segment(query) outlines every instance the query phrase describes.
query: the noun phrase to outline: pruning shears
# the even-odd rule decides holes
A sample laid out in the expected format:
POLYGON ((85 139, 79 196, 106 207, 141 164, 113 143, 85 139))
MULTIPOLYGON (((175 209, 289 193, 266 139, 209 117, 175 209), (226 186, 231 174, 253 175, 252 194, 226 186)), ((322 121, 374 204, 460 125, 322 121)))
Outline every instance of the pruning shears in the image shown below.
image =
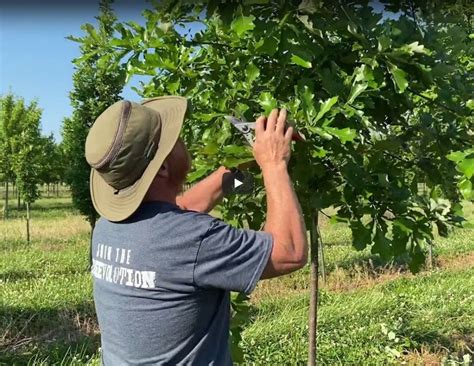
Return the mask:
MULTIPOLYGON (((254 133, 256 122, 247 122, 244 117, 240 119, 233 116, 226 116, 225 118, 235 127, 239 130, 244 137, 247 143, 252 147, 254 143, 254 133)), ((306 141, 305 136, 301 133, 295 130, 294 131, 292 137, 292 141, 306 141)), ((288 124, 294 127, 294 123, 291 121, 287 121, 287 125, 288 124)))

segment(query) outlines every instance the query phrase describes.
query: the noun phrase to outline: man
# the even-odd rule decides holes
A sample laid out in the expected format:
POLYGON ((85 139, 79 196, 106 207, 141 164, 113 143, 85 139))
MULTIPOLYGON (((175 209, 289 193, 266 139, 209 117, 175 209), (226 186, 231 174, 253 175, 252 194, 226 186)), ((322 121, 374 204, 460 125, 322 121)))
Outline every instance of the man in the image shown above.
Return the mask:
POLYGON ((106 365, 228 365, 232 363, 228 346, 230 303, 229 291, 251 292, 259 280, 283 275, 301 268, 307 262, 307 239, 302 213, 287 170, 291 152, 292 127, 286 128, 286 110, 273 110, 268 118, 261 117, 257 120, 254 156, 262 171, 267 195, 267 217, 263 231, 236 229, 204 213, 211 210, 222 196, 222 175, 229 170, 222 167, 189 190, 180 195, 186 175, 190 168, 190 157, 179 135, 187 109, 187 99, 170 96, 151 99, 141 104, 120 100, 99 115, 86 140, 86 158, 91 167, 91 195, 95 207, 102 217, 94 228, 92 245, 94 288, 94 299, 102 338, 102 362, 106 365))

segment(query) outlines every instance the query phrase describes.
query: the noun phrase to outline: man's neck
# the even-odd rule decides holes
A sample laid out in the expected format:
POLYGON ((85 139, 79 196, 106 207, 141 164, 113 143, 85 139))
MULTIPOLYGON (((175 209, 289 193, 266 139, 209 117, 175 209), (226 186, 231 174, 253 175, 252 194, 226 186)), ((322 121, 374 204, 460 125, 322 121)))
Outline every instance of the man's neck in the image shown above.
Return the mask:
POLYGON ((163 187, 165 186, 157 187, 152 185, 147 193, 144 198, 142 202, 158 201, 167 202, 171 203, 175 205, 178 204, 176 200, 179 193, 179 189, 174 189, 170 187, 163 187))

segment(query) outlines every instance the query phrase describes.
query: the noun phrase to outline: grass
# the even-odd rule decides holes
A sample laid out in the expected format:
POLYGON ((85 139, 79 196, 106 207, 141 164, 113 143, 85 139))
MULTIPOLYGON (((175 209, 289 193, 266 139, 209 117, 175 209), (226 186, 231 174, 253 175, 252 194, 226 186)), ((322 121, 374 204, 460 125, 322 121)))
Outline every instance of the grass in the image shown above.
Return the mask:
MULTIPOLYGON (((443 271, 421 276, 390 281, 370 288, 352 292, 340 292, 322 291, 320 298, 319 323, 319 362, 324 365, 345 364, 377 365, 400 362, 411 353, 423 346, 442 357, 448 354, 461 356, 468 353, 473 341, 474 311, 474 295, 467 289, 474 288, 474 269, 470 268, 462 271, 443 271)), ((286 298, 273 298, 261 303, 254 317, 254 322, 246 328, 244 336, 247 364, 304 364, 306 359, 308 302, 306 295, 302 293, 286 298)))
MULTIPOLYGON (((350 247, 350 231, 342 225, 332 225, 322 222, 327 272, 327 280, 320 293, 318 335, 318 360, 321 365, 447 364, 452 365, 471 364, 474 345, 474 229, 457 229, 448 239, 438 238, 435 243, 436 268, 414 276, 396 264, 384 263, 368 251, 357 252, 350 247)), ((0 365, 72 365, 99 364, 99 332, 94 311, 90 276, 87 269, 89 226, 71 206, 69 198, 43 198, 32 206, 32 241, 30 245, 25 244, 23 212, 14 210, 10 220, 0 223, 0 365)), ((307 331, 309 274, 307 268, 289 276, 261 282, 251 298, 251 320, 245 327, 242 343, 246 365, 294 365, 305 364, 307 348, 307 331)), ((467 211, 472 218, 474 205, 467 205, 467 211)))

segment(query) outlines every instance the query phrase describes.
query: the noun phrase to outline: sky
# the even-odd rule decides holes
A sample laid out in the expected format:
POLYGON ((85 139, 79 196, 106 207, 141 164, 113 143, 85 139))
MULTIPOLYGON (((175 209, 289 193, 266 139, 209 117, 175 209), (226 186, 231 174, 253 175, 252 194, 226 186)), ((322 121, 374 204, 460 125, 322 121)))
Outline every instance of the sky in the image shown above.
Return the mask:
MULTIPOLYGON (((98 0, 80 0, 76 1, 60 0, 16 0, 0 2, 0 95, 11 91, 16 95, 25 98, 26 103, 38 98, 39 106, 43 109, 42 120, 42 130, 45 135, 53 133, 57 141, 61 140, 60 132, 62 120, 73 113, 68 96, 73 87, 72 80, 74 69, 71 61, 79 55, 79 44, 64 38, 69 35, 82 36, 81 25, 87 22, 96 24, 95 16, 98 12, 98 0)), ((143 0, 115 0, 113 7, 120 22, 132 20, 142 24, 141 11, 149 5, 143 0)), ((139 96, 130 87, 138 85, 138 79, 132 79, 121 94, 124 99, 139 100, 139 96)))
MULTIPOLYGON (((38 98, 39 106, 43 109, 42 120, 42 130, 45 135, 53 134, 58 142, 60 138, 60 127, 63 119, 72 113, 68 95, 72 88, 72 75, 74 71, 72 60, 79 55, 79 48, 77 43, 64 39, 69 35, 82 35, 81 25, 87 22, 96 24, 94 17, 98 14, 97 1, 86 0, 76 1, 36 1, 15 0, 0 2, 0 94, 4 94, 11 90, 15 95, 24 97, 26 102, 38 98)), ((146 6, 145 1, 116 0, 113 6, 119 20, 141 22, 141 12, 146 6)), ((138 100, 138 95, 130 89, 136 82, 126 86, 122 96, 127 99, 138 100)))

